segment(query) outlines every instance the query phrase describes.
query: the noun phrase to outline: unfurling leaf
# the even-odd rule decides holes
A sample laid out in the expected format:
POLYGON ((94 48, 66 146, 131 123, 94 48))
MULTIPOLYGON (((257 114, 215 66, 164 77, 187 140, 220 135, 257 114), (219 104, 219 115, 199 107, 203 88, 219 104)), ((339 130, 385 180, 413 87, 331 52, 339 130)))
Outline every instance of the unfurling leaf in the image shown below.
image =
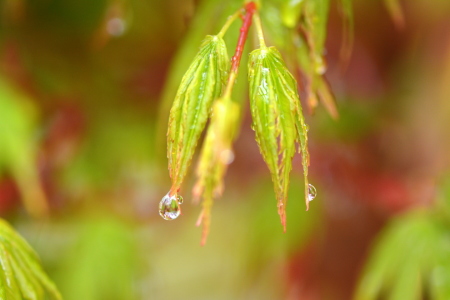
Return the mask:
POLYGON ((228 166, 233 160, 232 144, 237 134, 237 130, 239 119, 239 105, 228 98, 218 99, 214 104, 211 120, 203 146, 197 170, 197 181, 192 192, 195 200, 203 199, 202 205, 203 207, 198 224, 203 223, 202 244, 205 244, 209 229, 210 219, 210 212, 214 197, 221 197, 223 190, 223 178, 228 166))
POLYGON ((212 101, 220 96, 227 74, 230 65, 224 40, 218 36, 207 36, 203 42, 201 48, 182 80, 176 96, 170 113, 168 135, 168 147, 167 152, 169 163, 169 169, 172 182, 171 193, 175 194, 178 190, 185 176, 193 156, 199 138, 204 128, 211 110, 212 101))
POLYGON ((0 272, 0 299, 27 299, 32 300, 55 299, 62 299, 59 292, 52 281, 47 277, 40 264, 38 256, 22 237, 20 237, 10 225, 5 221, 0 218, 0 263, 1 267, 0 272))
POLYGON ((303 159, 302 162, 304 171, 305 197, 307 209, 309 205, 308 196, 308 181, 307 176, 308 172, 309 158, 307 147, 307 126, 304 120, 297 90, 297 84, 294 78, 288 70, 278 51, 273 47, 263 47, 253 51, 250 55, 249 67, 250 99, 251 111, 253 120, 252 126, 255 131, 258 144, 263 157, 270 170, 278 203, 278 210, 284 230, 286 226, 285 206, 286 207, 289 184, 289 175, 292 168, 292 159, 295 152, 296 145, 299 141, 303 159))

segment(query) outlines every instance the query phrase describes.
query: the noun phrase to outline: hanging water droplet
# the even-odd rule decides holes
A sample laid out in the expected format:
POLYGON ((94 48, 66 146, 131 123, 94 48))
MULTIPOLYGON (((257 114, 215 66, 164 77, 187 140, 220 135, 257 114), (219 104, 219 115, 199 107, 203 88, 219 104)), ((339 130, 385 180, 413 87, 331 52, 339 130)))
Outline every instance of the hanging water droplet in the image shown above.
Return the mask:
POLYGON ((183 201, 183 197, 176 195, 170 195, 170 192, 164 196, 159 204, 159 213, 162 218, 166 220, 173 220, 179 217, 179 216, 181 212, 180 205, 183 201))
POLYGON ((317 195, 317 191, 315 187, 311 184, 309 184, 308 187, 308 201, 310 201, 314 200, 314 199, 317 195))

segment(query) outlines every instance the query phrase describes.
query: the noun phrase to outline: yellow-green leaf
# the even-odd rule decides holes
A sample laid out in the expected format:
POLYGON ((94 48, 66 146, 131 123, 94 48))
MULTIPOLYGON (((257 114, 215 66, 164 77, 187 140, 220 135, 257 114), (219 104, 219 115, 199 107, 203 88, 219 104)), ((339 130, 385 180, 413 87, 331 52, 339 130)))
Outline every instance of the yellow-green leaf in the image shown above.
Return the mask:
POLYGON ((307 179, 309 160, 307 148, 307 127, 304 120, 297 90, 297 84, 294 78, 287 68, 278 51, 273 47, 268 48, 264 46, 250 53, 249 70, 251 114, 253 119, 252 126, 255 131, 258 144, 263 157, 270 170, 278 203, 278 210, 284 229, 286 225, 285 210, 289 185, 289 175, 292 168, 292 159, 295 152, 296 143, 299 142, 303 158, 304 175, 305 179, 305 200, 308 208, 308 179, 307 179))
POLYGON ((143 260, 137 260, 136 238, 130 224, 118 218, 108 214, 94 214, 77 220, 74 224, 79 233, 72 248, 65 254, 66 258, 60 269, 61 290, 65 300, 89 300, 106 299, 122 300, 137 299, 136 293, 137 262, 143 260))
POLYGON ((210 213, 214 197, 222 196, 223 188, 223 178, 226 172, 228 166, 232 161, 233 155, 232 148, 232 144, 237 134, 237 129, 239 121, 239 105, 228 98, 217 100, 214 104, 212 117, 202 149, 197 170, 197 181, 193 191, 194 199, 198 200, 203 197, 202 207, 203 207, 199 220, 203 225, 202 244, 204 244, 208 235, 210 220, 210 213))
POLYGON ((219 97, 221 93, 223 85, 227 77, 227 72, 229 68, 229 61, 225 44, 222 38, 218 36, 207 36, 202 45, 199 52, 195 58, 182 80, 176 96, 170 113, 169 122, 169 127, 167 136, 168 140, 168 154, 170 176, 172 180, 172 185, 171 192, 176 193, 180 187, 186 174, 199 139, 210 113, 213 100, 219 97))
POLYGON ((316 55, 321 57, 325 53, 323 53, 326 37, 327 29, 328 11, 329 13, 330 0, 306 0, 303 6, 304 10, 304 25, 310 38, 309 45, 310 43, 311 47, 316 55))
POLYGON ((13 176, 22 194, 22 200, 28 213, 36 217, 44 217, 48 212, 48 207, 42 187, 39 181, 39 176, 36 164, 36 158, 37 152, 35 142, 33 136, 34 132, 35 111, 30 100, 22 93, 6 80, 0 77, 0 172, 4 169, 13 176))
POLYGON ((303 6, 304 1, 302 0, 288 0, 282 3, 281 15, 283 23, 286 27, 290 28, 294 28, 296 25, 299 19, 303 6))
POLYGON ((394 300, 401 299, 422 299, 422 292, 426 287, 432 294, 431 299, 448 299, 448 284, 449 264, 448 253, 450 244, 448 240, 448 231, 446 225, 432 213, 428 211, 413 211, 397 218, 387 226, 375 245, 361 276, 355 295, 354 300, 374 300, 383 297, 394 300))

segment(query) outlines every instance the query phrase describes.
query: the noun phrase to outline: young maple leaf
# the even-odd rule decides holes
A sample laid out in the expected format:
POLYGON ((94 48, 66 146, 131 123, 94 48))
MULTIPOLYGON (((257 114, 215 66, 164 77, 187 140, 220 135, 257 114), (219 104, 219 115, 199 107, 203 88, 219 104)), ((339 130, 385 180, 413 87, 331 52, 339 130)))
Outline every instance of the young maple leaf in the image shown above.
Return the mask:
POLYGON ((169 168, 172 185, 171 189, 169 193, 173 195, 177 193, 183 181, 195 151, 198 141, 210 114, 213 100, 220 96, 227 74, 230 64, 224 40, 218 36, 207 36, 203 42, 200 50, 182 79, 181 83, 172 107, 169 118, 169 126, 167 136, 168 145, 167 148, 167 154, 169 162, 169 168))
POLYGON ((210 219, 210 215, 213 199, 222 195, 223 191, 223 179, 229 164, 231 163, 233 154, 232 149, 232 144, 237 135, 239 120, 240 106, 229 98, 221 98, 214 102, 212 117, 202 149, 197 170, 197 181, 193 190, 194 199, 198 201, 200 198, 204 198, 202 204, 203 208, 199 220, 197 224, 203 223, 202 245, 204 245, 209 231, 210 219))
POLYGON ((297 84, 294 78, 288 70, 278 51, 273 47, 267 47, 263 45, 258 49, 253 51, 250 55, 249 67, 250 99, 251 112, 253 120, 252 126, 256 134, 256 138, 262 155, 271 173, 278 204, 278 210, 284 229, 286 228, 286 219, 285 210, 289 185, 289 175, 292 168, 292 159, 295 152, 296 143, 300 143, 300 148, 303 158, 302 162, 304 171, 305 195, 306 206, 309 207, 309 186, 307 176, 308 172, 309 158, 307 147, 307 126, 304 120, 297 90, 297 84))

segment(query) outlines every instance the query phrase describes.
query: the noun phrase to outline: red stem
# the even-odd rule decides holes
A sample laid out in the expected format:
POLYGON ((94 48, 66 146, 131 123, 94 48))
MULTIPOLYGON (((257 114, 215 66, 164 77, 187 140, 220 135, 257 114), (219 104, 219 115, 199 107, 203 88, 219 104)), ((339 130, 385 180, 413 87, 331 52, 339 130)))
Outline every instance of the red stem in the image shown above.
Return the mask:
POLYGON ((247 40, 248 32, 252 22, 252 18, 257 8, 255 3, 254 2, 250 2, 245 5, 245 9, 246 13, 243 20, 243 23, 240 29, 240 33, 235 53, 233 57, 232 58, 232 64, 231 71, 233 72, 237 72, 240 62, 245 44, 246 40, 247 40))

